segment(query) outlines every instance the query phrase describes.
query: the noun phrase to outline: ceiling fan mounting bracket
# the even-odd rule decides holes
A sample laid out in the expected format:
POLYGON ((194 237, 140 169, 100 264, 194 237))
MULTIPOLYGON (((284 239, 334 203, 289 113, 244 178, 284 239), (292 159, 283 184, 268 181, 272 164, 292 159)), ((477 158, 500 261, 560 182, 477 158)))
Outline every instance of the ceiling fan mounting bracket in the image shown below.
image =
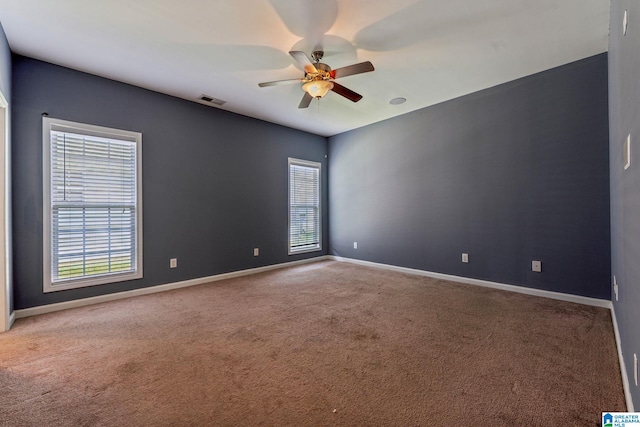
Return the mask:
POLYGON ((312 52, 311 56, 313 60, 317 63, 319 63, 322 59, 324 55, 324 52, 321 50, 316 50, 312 52))

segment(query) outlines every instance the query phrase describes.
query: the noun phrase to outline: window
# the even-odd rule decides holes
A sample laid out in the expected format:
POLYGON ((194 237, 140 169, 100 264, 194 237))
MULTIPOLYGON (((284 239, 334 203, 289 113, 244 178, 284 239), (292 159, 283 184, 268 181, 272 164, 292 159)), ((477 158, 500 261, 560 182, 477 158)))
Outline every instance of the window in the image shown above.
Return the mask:
POLYGON ((141 278, 142 272, 141 134, 137 133, 53 119, 45 117, 43 121, 43 173, 44 213, 43 288, 45 292, 76 288, 141 278))
POLYGON ((320 163, 289 158, 289 254, 321 250, 321 220, 320 197, 320 163))

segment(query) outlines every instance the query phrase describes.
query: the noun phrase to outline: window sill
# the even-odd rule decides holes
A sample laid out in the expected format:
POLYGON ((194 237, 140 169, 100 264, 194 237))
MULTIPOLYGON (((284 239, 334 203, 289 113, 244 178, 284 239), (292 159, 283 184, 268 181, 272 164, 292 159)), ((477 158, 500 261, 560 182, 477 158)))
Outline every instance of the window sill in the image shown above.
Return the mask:
POLYGON ((321 251, 322 249, 318 244, 317 246, 309 247, 305 247, 298 249, 289 249, 288 255, 293 255, 312 252, 321 251))
POLYGON ((109 274, 91 277, 92 278, 80 278, 72 280, 67 280, 54 283, 48 282, 44 283, 43 292, 45 293, 66 290, 82 288, 119 282, 139 279, 143 277, 141 269, 138 271, 133 273, 113 274, 109 274))

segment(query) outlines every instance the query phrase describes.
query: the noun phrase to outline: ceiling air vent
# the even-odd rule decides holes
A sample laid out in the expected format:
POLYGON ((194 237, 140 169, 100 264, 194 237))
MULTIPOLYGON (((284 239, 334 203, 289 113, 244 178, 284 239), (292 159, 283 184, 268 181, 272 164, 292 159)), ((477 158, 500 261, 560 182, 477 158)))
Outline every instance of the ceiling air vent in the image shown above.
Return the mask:
POLYGON ((198 99, 204 103, 208 103, 220 106, 225 105, 226 101, 219 99, 207 95, 203 95, 198 99))

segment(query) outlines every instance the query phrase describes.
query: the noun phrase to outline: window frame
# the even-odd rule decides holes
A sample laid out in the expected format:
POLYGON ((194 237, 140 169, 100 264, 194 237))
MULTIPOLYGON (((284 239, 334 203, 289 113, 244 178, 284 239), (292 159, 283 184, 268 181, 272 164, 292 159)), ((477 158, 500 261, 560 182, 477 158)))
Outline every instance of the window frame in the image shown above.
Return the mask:
POLYGON ((288 164, 287 174, 288 180, 288 196, 287 200, 288 212, 288 237, 287 241, 288 251, 288 255, 293 255, 297 254, 321 251, 322 249, 322 168, 322 164, 318 162, 288 157, 288 164), (291 241, 291 194, 292 190, 291 185, 291 165, 314 168, 318 170, 318 203, 317 207, 318 211, 318 242, 316 246, 312 247, 305 247, 301 249, 292 248, 291 241))
POLYGON ((87 287, 143 278, 143 259, 142 184, 142 133, 52 118, 45 116, 42 123, 43 153, 43 287, 44 293, 87 287), (51 131, 73 132, 77 134, 128 141, 135 144, 135 185, 136 189, 135 208, 135 235, 136 252, 134 257, 136 264, 136 270, 122 273, 116 272, 54 281, 52 277, 52 258, 53 250, 52 246, 53 214, 51 192, 51 175, 52 171, 51 158, 51 131))

